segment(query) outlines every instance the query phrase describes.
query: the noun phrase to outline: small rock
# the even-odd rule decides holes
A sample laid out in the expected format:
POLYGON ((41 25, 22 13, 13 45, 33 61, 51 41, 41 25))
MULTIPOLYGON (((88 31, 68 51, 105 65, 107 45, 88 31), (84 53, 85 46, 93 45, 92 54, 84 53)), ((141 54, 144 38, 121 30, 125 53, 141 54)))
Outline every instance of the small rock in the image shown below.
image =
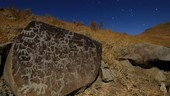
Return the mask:
POLYGON ((110 69, 106 68, 101 68, 102 75, 101 73, 102 77, 101 75, 102 81, 107 82, 113 81, 113 76, 110 69))
POLYGON ((134 71, 135 70, 133 66, 129 61, 130 60, 123 60, 119 62, 121 63, 119 64, 122 64, 125 68, 126 66, 126 69, 130 71, 134 71))
POLYGON ((104 68, 109 68, 109 67, 108 63, 102 60, 101 62, 101 66, 104 68))
POLYGON ((160 89, 164 94, 167 94, 167 91, 166 86, 162 81, 160 89))
POLYGON ((167 76, 162 72, 164 71, 159 70, 159 69, 155 67, 150 69, 145 69, 145 74, 147 74, 147 75, 155 80, 160 84, 162 83, 160 82, 167 82, 167 76))
POLYGON ((160 82, 162 82, 166 80, 166 76, 159 70, 159 72, 155 75, 155 79, 159 81, 160 82))

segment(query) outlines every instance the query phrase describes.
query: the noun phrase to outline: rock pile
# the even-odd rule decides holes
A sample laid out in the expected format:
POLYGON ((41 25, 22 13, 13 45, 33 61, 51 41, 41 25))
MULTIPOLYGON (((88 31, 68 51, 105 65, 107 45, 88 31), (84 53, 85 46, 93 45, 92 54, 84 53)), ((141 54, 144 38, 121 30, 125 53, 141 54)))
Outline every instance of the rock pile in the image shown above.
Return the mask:
POLYGON ((148 75, 159 83, 160 87, 160 89, 164 94, 170 94, 170 92, 168 93, 168 92, 170 85, 170 80, 166 78, 168 78, 170 77, 170 73, 169 72, 166 74, 167 73, 163 71, 170 71, 170 64, 169 66, 170 60, 170 48, 162 46, 152 44, 144 43, 141 43, 133 45, 127 47, 123 49, 119 55, 117 56, 119 60, 129 60, 132 65, 139 66, 146 69, 144 73, 148 75))

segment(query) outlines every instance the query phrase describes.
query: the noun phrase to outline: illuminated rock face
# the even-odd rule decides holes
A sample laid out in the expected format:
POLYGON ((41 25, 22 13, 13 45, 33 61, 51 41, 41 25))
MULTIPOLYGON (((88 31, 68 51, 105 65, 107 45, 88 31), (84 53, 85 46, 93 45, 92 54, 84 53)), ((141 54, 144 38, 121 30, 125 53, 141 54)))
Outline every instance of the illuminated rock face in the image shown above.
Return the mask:
POLYGON ((11 88, 12 91, 18 96, 60 96, 67 95, 78 90, 90 85, 94 82, 98 74, 100 68, 101 58, 101 44, 93 40, 92 40, 85 36, 75 33, 73 33, 63 29, 54 27, 41 22, 37 22, 33 21, 26 27, 16 39, 15 43, 13 44, 11 49, 8 55, 7 60, 4 71, 4 77, 6 81, 11 88))
POLYGON ((170 48, 162 46, 146 43, 139 43, 137 44, 131 45, 123 49, 117 57, 118 57, 118 59, 122 60, 126 59, 124 60, 129 60, 133 65, 142 66, 140 67, 146 68, 157 67, 163 70, 169 71, 170 69, 169 65, 170 59, 170 48))

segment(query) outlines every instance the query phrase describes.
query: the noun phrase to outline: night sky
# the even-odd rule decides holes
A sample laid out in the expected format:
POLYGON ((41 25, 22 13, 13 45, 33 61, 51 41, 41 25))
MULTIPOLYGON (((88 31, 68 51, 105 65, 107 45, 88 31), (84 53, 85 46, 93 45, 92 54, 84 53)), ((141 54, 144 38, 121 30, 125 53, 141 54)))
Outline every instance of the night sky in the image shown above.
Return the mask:
POLYGON ((34 14, 39 15, 50 15, 59 18, 59 19, 71 22, 74 21, 80 21, 87 25, 92 21, 99 23, 99 22, 103 22, 103 29, 109 29, 113 31, 121 32, 135 35, 143 32, 147 29, 161 23, 170 22, 170 0, 0 0, 0 7, 8 7, 12 6, 21 9, 31 9, 34 14))

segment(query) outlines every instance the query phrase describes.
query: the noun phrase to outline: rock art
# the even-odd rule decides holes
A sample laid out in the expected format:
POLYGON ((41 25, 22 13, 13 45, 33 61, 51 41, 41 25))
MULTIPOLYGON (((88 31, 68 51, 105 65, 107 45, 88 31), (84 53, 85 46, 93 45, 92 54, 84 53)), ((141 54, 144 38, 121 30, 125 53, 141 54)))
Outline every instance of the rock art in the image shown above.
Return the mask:
POLYGON ((4 79, 16 96, 62 96, 72 94, 77 92, 81 89, 91 85, 95 80, 97 78, 101 63, 101 55, 102 51, 101 44, 96 41, 89 38, 85 36, 75 33, 40 22, 33 21, 23 30, 16 39, 12 46, 7 58, 4 70, 4 79))

